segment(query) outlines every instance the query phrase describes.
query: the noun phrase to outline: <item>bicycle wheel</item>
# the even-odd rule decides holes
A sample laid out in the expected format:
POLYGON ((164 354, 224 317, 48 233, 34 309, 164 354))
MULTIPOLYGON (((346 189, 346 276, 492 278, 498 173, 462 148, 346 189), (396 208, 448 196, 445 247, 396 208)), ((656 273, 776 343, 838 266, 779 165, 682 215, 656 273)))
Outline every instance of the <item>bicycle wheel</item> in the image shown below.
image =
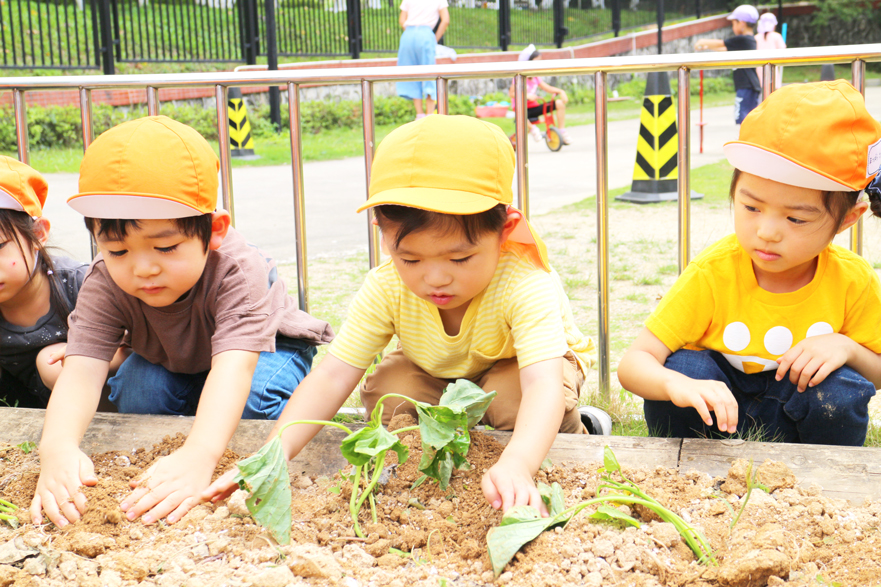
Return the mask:
POLYGON ((563 144, 559 131, 554 127, 550 126, 546 132, 545 141, 547 146, 550 150, 554 152, 558 151, 562 148, 563 144))

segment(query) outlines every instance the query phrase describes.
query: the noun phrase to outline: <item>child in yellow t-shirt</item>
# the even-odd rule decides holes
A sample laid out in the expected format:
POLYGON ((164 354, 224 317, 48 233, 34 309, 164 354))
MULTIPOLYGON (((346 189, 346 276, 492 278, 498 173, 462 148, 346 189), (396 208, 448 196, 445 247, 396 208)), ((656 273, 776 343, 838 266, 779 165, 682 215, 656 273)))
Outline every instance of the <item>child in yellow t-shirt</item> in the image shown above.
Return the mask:
POLYGON ((775 92, 746 118, 738 140, 724 145, 726 156, 735 169, 730 188, 736 233, 710 247, 689 265, 647 321, 646 326, 619 364, 618 373, 622 386, 645 399, 645 417, 652 435, 683 437, 738 434, 778 441, 862 446, 868 425, 868 402, 881 382, 881 284, 872 267, 862 258, 832 243, 833 237, 855 224, 868 206, 859 196, 881 168, 881 125, 868 114, 862 96, 845 81, 788 86, 775 92))
MULTIPOLYGON (((532 479, 558 432, 609 434, 612 420, 597 408, 577 409, 579 393, 594 350, 591 340, 579 333, 557 275, 550 269, 545 247, 521 213, 510 206, 515 154, 499 127, 465 116, 432 116, 394 130, 378 147, 372 169, 369 200, 361 209, 372 208, 391 259, 371 271, 348 311, 347 321, 319 366, 300 384, 270 437, 287 421, 331 419, 376 358, 396 334, 401 346, 387 355, 361 386, 361 399, 369 413, 383 394, 396 393, 436 405, 448 383, 460 378, 472 380, 485 390, 498 392, 482 421, 498 429, 515 431, 499 461, 483 476, 482 491, 493 507, 505 509, 522 503, 545 509, 532 479)), ((287 457, 292 459, 318 431, 318 427, 299 426, 288 429, 282 437, 287 457)), ((399 399, 385 401, 383 417, 387 423, 393 415, 411 411, 413 405, 399 399)), ((217 500, 234 488, 226 475, 202 496, 217 500)))

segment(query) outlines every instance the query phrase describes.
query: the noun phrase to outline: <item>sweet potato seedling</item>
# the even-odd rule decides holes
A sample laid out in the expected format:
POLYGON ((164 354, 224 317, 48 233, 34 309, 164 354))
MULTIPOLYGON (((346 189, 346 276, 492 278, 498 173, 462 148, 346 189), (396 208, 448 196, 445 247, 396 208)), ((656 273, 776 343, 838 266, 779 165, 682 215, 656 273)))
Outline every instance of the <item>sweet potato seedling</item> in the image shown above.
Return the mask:
POLYGON ((341 441, 341 453, 354 468, 349 508, 356 535, 363 538, 358 516, 365 503, 369 501, 372 517, 376 521, 374 490, 381 479, 388 450, 396 451, 400 465, 408 459, 409 449, 399 441, 398 435, 419 428, 422 439, 423 455, 418 468, 428 477, 436 480, 443 489, 447 487, 453 470, 470 468, 466 458, 470 443, 469 429, 479 422, 495 395, 495 391, 487 393, 469 380, 458 380, 446 387, 438 406, 419 402, 398 394, 387 394, 381 398, 364 428, 354 432, 339 422, 303 420, 291 422, 282 427, 277 436, 254 455, 237 463, 239 472, 235 479, 241 488, 249 493, 246 504, 253 518, 268 530, 280 544, 290 543, 291 509, 291 491, 281 437, 285 429, 296 424, 314 424, 336 426, 349 435, 341 441), (393 397, 404 399, 416 406, 420 424, 391 432, 382 426, 383 400, 393 397))
POLYGON ((711 547, 700 531, 641 490, 637 485, 625 477, 612 450, 608 446, 604 448, 604 467, 599 470, 603 473, 597 493, 608 492, 565 509, 562 487, 557 482, 550 486, 539 482, 538 489, 549 511, 549 516, 544 519, 536 508, 524 505, 511 507, 504 515, 499 526, 491 529, 487 536, 488 551, 494 574, 498 577, 513 557, 522 547, 536 538, 544 531, 560 525, 566 526, 576 515, 589 506, 599 505, 598 509, 589 516, 594 519, 618 521, 640 527, 639 521, 607 504, 612 503, 632 505, 641 505, 654 511, 662 520, 673 524, 701 563, 716 563, 711 547), (620 480, 613 478, 616 473, 620 480))
POLYGON ((0 499, 0 521, 6 522, 8 524, 13 528, 17 528, 19 524, 18 517, 13 513, 19 508, 11 503, 4 500, 0 499))

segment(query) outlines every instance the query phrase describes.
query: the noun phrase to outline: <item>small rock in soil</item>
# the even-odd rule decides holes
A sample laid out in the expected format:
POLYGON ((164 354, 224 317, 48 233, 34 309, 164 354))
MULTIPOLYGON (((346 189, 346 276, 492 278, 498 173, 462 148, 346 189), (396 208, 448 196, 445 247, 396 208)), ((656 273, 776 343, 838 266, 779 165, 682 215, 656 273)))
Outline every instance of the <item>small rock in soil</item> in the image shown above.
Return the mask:
POLYGON ((746 587, 766 584, 769 576, 787 576, 792 560, 785 554, 776 550, 768 549, 749 551, 735 560, 723 562, 718 574, 719 582, 728 587, 746 587))

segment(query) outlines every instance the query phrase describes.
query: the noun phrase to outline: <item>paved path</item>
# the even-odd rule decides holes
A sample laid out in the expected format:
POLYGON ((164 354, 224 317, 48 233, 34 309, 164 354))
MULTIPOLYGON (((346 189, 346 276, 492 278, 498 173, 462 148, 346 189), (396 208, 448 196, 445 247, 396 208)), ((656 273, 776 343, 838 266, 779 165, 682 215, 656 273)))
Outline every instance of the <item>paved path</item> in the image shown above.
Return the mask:
MULTIPOLYGON (((359 157, 341 160, 305 163, 304 168, 306 195, 308 251, 310 257, 341 254, 366 249, 367 222, 365 214, 355 214, 354 210, 366 197, 364 162, 359 157)), ((237 226, 247 237, 276 258, 283 261, 295 259, 291 170, 286 166, 236 168, 233 173, 234 197, 237 226)), ((540 214, 596 193, 596 166, 594 124, 570 128, 574 143, 553 154, 543 144, 530 142, 529 173, 531 214, 540 214)), ((45 214, 52 222, 51 241, 76 258, 89 260, 88 237, 80 217, 65 204, 66 198, 76 192, 76 174, 46 174, 51 189, 45 214)), ((699 155, 697 110, 692 111, 692 169, 723 159, 722 146, 725 142, 736 139, 738 130, 733 123, 732 107, 705 108, 704 115, 705 126, 704 153, 699 155)), ((638 119, 609 122, 608 129, 610 189, 629 186, 632 179, 639 126, 638 119)), ((867 97, 869 108, 875 117, 881 118, 881 87, 869 87, 867 97)))

